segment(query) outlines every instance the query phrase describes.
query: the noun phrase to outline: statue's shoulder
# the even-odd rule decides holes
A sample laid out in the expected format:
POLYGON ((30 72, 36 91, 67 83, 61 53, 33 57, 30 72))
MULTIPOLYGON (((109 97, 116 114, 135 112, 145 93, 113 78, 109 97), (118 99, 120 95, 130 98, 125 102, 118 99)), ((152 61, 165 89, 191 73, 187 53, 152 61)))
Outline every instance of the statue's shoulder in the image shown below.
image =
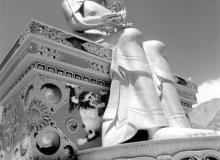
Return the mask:
POLYGON ((85 1, 86 0, 63 0, 66 1, 68 3, 72 11, 74 12, 78 11, 85 1))

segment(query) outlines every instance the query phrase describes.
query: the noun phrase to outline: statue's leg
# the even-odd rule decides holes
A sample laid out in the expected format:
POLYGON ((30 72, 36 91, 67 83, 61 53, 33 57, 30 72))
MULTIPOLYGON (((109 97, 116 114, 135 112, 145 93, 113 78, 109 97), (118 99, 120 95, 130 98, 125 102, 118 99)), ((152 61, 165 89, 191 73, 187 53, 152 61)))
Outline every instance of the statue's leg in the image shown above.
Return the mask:
POLYGON ((143 43, 143 45, 145 50, 146 56, 148 60, 151 65, 152 69, 156 75, 160 78, 161 82, 161 93, 161 100, 164 112, 165 113, 168 120, 170 126, 175 127, 182 127, 186 128, 190 127, 190 124, 181 105, 176 89, 174 85, 174 81, 168 64, 164 54, 165 49, 165 45, 161 42, 157 41, 147 41, 143 43))
POLYGON ((140 130, 152 131, 154 129, 159 127, 163 127, 168 125, 156 92, 154 84, 152 77, 152 73, 146 59, 142 45, 142 38, 141 33, 137 30, 133 28, 127 28, 118 36, 117 34, 118 39, 117 44, 113 50, 113 54, 111 68, 112 78, 112 82, 110 94, 110 99, 106 111, 104 115, 103 130, 103 146, 112 145, 125 142, 130 139, 140 130))
POLYGON ((164 50, 165 48, 164 44, 158 41, 148 41, 143 43, 144 48, 146 55, 147 58, 152 68, 153 72, 155 72, 157 76, 161 78, 162 85, 161 83, 161 103, 165 114, 169 123, 169 127, 166 127, 160 128, 154 133, 151 136, 152 139, 164 139, 183 138, 192 137, 211 136, 215 135, 216 136, 220 136, 220 132, 219 132, 208 130, 192 129, 183 109, 180 103, 176 89, 174 85, 173 78, 164 54, 164 50))
POLYGON ((164 80, 164 82, 162 82, 163 93, 162 94, 162 104, 164 108, 164 110, 167 115, 170 126, 175 127, 182 127, 191 128, 190 122, 186 116, 185 111, 184 111, 179 99, 176 88, 175 89, 174 82, 172 81, 167 80, 169 81, 164 80))

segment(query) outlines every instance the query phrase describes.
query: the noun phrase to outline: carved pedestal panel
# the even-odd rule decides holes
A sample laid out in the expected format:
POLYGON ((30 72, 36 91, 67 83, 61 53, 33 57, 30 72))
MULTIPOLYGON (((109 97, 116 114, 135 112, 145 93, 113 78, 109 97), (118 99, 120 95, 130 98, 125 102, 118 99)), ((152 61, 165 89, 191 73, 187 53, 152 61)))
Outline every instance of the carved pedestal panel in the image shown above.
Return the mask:
POLYGON ((18 157, 25 159, 48 159, 72 159, 77 151, 83 149, 100 146, 101 142, 100 138, 101 134, 101 122, 106 103, 103 99, 105 91, 98 87, 94 88, 87 84, 81 84, 80 82, 70 83, 55 76, 51 75, 51 78, 42 72, 34 71, 31 70, 22 81, 24 81, 26 85, 21 88, 19 87, 8 100, 3 103, 4 108, 3 113, 3 123, 2 121, 3 129, 3 149, 11 159, 18 157), (79 103, 75 103, 70 100, 74 98, 79 99, 79 103), (71 92, 75 92, 73 96, 71 96, 71 92), (73 87, 67 86, 71 84, 73 87))
POLYGON ((80 150, 97 147, 101 146, 101 127, 102 117, 107 103, 110 83, 109 76, 109 62, 107 61, 109 54, 108 50, 92 42, 72 36, 64 32, 37 22, 32 21, 5 59, 0 67, 0 86, 1 92, 0 94, 1 106, 3 106, 2 114, 0 147, 1 147, 0 159, 12 160, 14 159, 35 160, 52 159, 63 160, 74 159, 76 152, 80 150))

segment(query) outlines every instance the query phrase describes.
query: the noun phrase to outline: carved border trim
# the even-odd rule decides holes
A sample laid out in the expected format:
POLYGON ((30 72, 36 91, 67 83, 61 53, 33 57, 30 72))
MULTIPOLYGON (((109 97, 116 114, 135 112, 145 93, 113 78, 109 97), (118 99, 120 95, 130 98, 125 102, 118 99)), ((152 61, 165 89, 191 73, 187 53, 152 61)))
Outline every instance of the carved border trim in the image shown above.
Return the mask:
POLYGON ((85 61, 83 62, 87 63, 88 67, 87 69, 90 69, 97 72, 104 74, 109 75, 110 71, 110 63, 105 62, 107 63, 106 64, 98 62, 98 61, 92 59, 84 58, 80 58, 74 55, 69 55, 66 53, 57 49, 52 48, 45 45, 39 44, 36 42, 31 42, 27 48, 27 52, 51 59, 54 60, 59 61, 70 64, 76 66, 81 67, 83 66, 77 66, 79 65, 75 64, 69 62, 70 58, 79 59, 79 61, 85 61))
POLYGON ((45 71, 53 73, 67 77, 68 77, 79 80, 86 82, 90 82, 88 83, 99 85, 99 86, 110 87, 110 83, 112 82, 108 81, 107 81, 93 77, 94 76, 89 76, 82 73, 70 71, 71 70, 64 69, 62 68, 49 65, 39 62, 36 62, 34 63, 33 64, 33 68, 39 69, 45 71))
POLYGON ((187 160, 185 159, 194 160, 208 160, 210 159, 215 160, 219 160, 220 158, 220 153, 218 151, 214 150, 200 150, 198 151, 186 151, 180 152, 176 154, 172 157, 172 160, 187 160))
POLYGON ((72 65, 79 67, 84 68, 85 66, 79 66, 82 65, 86 65, 86 68, 86 69, 94 71, 98 73, 104 74, 107 76, 109 75, 110 71, 110 64, 106 62, 107 63, 101 63, 98 61, 92 59, 90 60, 86 59, 86 57, 84 58, 80 58, 76 56, 72 55, 70 55, 64 52, 57 49, 52 48, 42 44, 40 44, 32 40, 31 39, 28 43, 24 44, 20 50, 21 54, 14 62, 12 65, 5 74, 5 76, 0 79, 0 84, 3 84, 5 80, 6 81, 9 76, 17 66, 21 63, 22 59, 29 54, 37 55, 43 57, 45 57, 52 60, 59 61, 72 65), (73 64, 70 62, 71 58, 76 61, 80 61, 75 64, 73 64), (78 63, 81 62, 82 60, 82 63, 78 63))
POLYGON ((10 86, 2 97, 0 97, 0 101, 4 99, 13 88, 22 80, 29 71, 33 69, 37 69, 41 70, 55 74, 67 77, 74 79, 75 79, 86 82, 93 84, 100 85, 98 86, 108 87, 109 89, 111 82, 109 81, 107 81, 93 77, 94 76, 89 76, 82 73, 76 72, 71 71, 60 67, 51 66, 40 62, 33 62, 32 65, 30 65, 24 73, 22 73, 20 77, 10 86))

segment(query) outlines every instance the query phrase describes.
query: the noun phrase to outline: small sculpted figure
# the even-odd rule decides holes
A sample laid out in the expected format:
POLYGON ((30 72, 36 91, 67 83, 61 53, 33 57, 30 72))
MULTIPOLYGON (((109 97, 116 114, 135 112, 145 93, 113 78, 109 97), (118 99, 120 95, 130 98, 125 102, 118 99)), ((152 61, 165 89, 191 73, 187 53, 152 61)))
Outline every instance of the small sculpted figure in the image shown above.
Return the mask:
POLYGON ((64 0, 62 6, 66 20, 72 30, 103 45, 112 49, 111 76, 112 80, 109 101, 103 118, 102 131, 102 140, 103 146, 109 146, 127 142, 142 140, 156 139, 167 139, 206 136, 220 135, 220 133, 216 131, 192 129, 188 120, 180 103, 177 92, 174 85, 174 80, 165 56, 165 46, 162 42, 156 41, 149 41, 143 42, 141 32, 130 24, 125 24, 126 10, 121 0, 64 0))
POLYGON ((102 102, 98 103, 98 96, 91 92, 85 91, 83 91, 83 88, 77 85, 68 83, 67 86, 70 87, 70 106, 69 111, 71 112, 76 108, 78 109, 82 119, 83 124, 88 135, 85 137, 78 139, 78 145, 83 145, 101 136, 100 129, 101 131, 103 113, 106 107, 107 102, 105 101, 107 94, 107 92, 103 91, 101 91, 101 101, 102 102))

